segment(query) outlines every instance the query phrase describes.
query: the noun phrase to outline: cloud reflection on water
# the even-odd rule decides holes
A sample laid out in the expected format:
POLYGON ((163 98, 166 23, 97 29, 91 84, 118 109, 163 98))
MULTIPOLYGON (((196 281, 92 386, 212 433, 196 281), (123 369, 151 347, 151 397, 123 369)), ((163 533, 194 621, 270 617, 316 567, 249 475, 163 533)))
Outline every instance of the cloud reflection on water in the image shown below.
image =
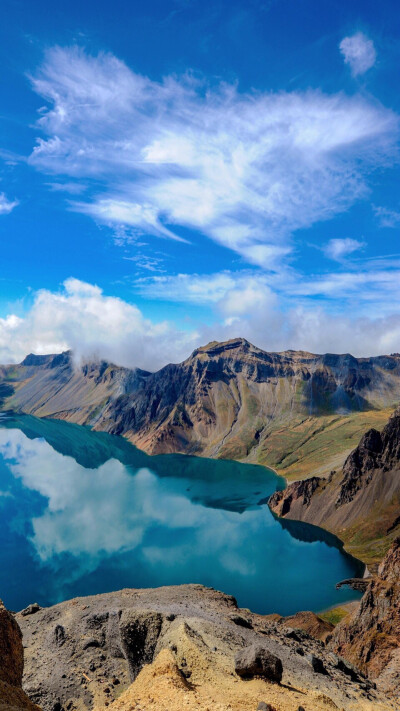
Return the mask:
MULTIPOLYGON (((8 492, 19 497, 19 515, 30 529, 29 542, 36 564, 36 573, 45 595, 61 597, 83 591, 100 593, 106 587, 158 585, 187 582, 203 582, 239 596, 241 604, 263 611, 289 611, 299 606, 309 608, 333 604, 337 596, 333 583, 352 572, 348 561, 339 551, 320 542, 306 543, 296 540, 271 515, 267 507, 251 504, 242 512, 217 507, 214 499, 210 506, 204 505, 207 489, 212 488, 214 497, 233 499, 242 497, 244 480, 232 478, 227 491, 226 465, 218 492, 218 482, 201 481, 196 460, 196 480, 190 478, 190 458, 185 459, 188 476, 159 476, 146 467, 135 469, 113 458, 92 469, 83 467, 73 457, 64 455, 54 449, 43 439, 30 439, 18 429, 0 429, 0 454, 12 477, 8 492), (24 495, 40 494, 35 506, 24 502, 24 495), (24 487, 17 494, 15 488, 18 483, 24 487)), ((275 490, 276 481, 266 476, 260 499, 275 490)), ((88 431, 87 438, 96 438, 99 434, 88 431)))

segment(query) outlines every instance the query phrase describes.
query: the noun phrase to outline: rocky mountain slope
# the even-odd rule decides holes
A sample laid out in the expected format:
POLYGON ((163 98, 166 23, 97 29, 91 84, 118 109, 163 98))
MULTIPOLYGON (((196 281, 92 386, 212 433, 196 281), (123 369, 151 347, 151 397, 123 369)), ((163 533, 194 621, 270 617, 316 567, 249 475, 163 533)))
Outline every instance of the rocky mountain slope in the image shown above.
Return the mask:
POLYGON ((22 640, 22 635, 19 626, 11 613, 6 609, 0 600, 0 709, 3 711, 40 711, 36 705, 31 701, 22 689, 22 680, 24 664, 24 658, 22 640))
POLYGON ((345 542, 347 550, 372 566, 380 562, 392 542, 400 533, 400 407, 392 415, 381 433, 374 429, 369 430, 362 438, 355 450, 350 453, 342 469, 325 479, 313 476, 309 479, 292 483, 284 491, 276 492, 269 501, 270 508, 278 516, 308 522, 325 528, 334 533, 345 542))
POLYGON ((359 609, 347 620, 338 625, 329 646, 336 652, 355 664, 371 679, 376 682, 380 689, 395 698, 400 699, 400 538, 396 538, 378 569, 377 576, 372 579, 361 601, 359 609))
POLYGON ((215 457, 242 459, 269 464, 288 476, 304 476, 312 472, 325 474, 342 463, 366 427, 383 425, 388 410, 400 401, 400 355, 358 359, 348 355, 315 355, 304 352, 265 353, 241 338, 223 343, 214 342, 196 350, 184 363, 168 365, 156 373, 122 368, 103 362, 76 366, 70 353, 53 356, 28 356, 19 366, 0 366, 0 396, 2 407, 42 417, 61 418, 127 437, 135 444, 149 453, 183 452, 215 457))
MULTIPOLYGON (((26 660, 24 686, 31 697, 46 711, 67 711, 109 707, 116 711, 182 711, 249 711, 259 709, 282 711, 333 711, 375 711, 395 708, 395 704, 353 667, 302 630, 291 627, 283 620, 276 621, 238 608, 233 597, 199 585, 184 585, 150 590, 124 590, 114 593, 74 599, 43 610, 34 605, 16 616, 23 632, 26 660)), ((319 618, 306 616, 300 621, 315 627, 319 618)))

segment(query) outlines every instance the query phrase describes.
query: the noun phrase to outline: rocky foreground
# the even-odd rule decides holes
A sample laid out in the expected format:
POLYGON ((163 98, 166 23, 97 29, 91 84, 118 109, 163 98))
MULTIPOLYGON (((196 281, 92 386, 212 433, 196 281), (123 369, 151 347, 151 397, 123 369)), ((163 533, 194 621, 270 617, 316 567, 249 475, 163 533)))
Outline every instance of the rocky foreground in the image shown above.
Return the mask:
POLYGON ((63 602, 47 609, 34 605, 15 616, 23 632, 25 652, 24 687, 29 697, 46 711, 80 711, 108 706, 115 711, 177 711, 183 709, 202 711, 248 711, 262 709, 281 711, 322 711, 336 709, 351 711, 395 709, 397 703, 387 693, 383 694, 367 676, 336 654, 330 644, 332 628, 311 613, 304 613, 286 620, 275 616, 265 617, 238 608, 234 598, 201 585, 184 585, 147 590, 127 590, 63 602), (327 642, 312 637, 305 629, 310 629, 327 642))
POLYGON ((113 593, 75 599, 47 608, 33 604, 14 616, 0 605, 0 709, 7 711, 81 711, 93 709, 115 711, 330 711, 398 711, 400 694, 400 539, 396 539, 369 585, 359 607, 335 628, 310 612, 302 612, 285 619, 276 615, 262 616, 238 607, 233 597, 197 584, 142 590, 128 589, 113 593))

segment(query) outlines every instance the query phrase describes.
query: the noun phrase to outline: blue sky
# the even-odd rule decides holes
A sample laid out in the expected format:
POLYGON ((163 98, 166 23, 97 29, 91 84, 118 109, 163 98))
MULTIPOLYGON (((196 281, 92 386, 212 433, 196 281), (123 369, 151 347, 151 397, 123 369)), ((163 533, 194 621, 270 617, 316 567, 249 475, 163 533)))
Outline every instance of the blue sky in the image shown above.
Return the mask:
POLYGON ((97 355, 124 364, 151 368, 186 357, 196 345, 241 335, 269 351, 290 348, 369 355, 400 350, 400 273, 399 124, 400 11, 396 2, 320 0, 246 0, 237 1, 164 0, 97 2, 3 0, 0 10, 1 99, 0 124, 0 362, 19 361, 28 351, 45 352, 71 347, 82 357, 97 355))

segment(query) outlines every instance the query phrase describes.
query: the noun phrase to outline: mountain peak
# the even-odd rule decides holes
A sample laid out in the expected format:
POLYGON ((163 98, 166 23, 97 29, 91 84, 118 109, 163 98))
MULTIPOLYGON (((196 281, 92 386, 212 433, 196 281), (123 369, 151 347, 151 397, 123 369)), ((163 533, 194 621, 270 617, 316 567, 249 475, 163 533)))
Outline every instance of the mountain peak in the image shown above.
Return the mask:
POLYGON ((31 353, 26 356, 20 364, 21 366, 32 367, 45 366, 51 364, 55 366, 65 363, 69 362, 72 355, 72 351, 63 351, 62 353, 56 354, 37 354, 31 353))
POLYGON ((198 348, 193 351, 189 359, 192 359, 204 355, 214 356, 235 350, 245 353, 251 350, 256 351, 261 350, 254 346, 244 338, 240 337, 220 342, 214 340, 205 345, 198 348))

